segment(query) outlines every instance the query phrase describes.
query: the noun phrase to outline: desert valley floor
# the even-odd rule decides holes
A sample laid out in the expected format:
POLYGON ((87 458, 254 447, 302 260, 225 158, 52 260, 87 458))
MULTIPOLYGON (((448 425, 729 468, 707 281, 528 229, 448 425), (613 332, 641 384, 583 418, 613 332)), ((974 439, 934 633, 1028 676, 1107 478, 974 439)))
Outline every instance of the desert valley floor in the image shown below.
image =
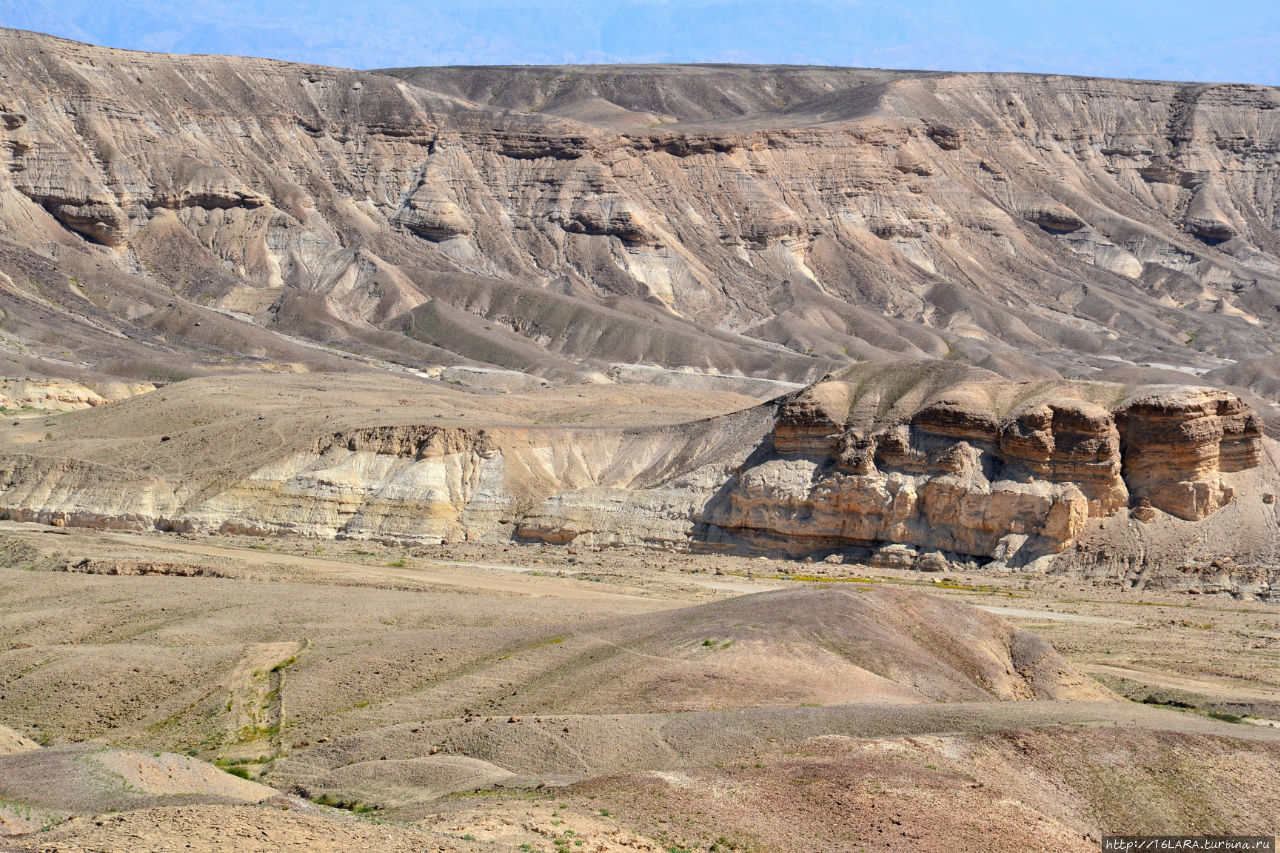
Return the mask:
POLYGON ((928 574, 817 563, 583 547, 466 545, 404 548, 364 543, 85 531, 10 522, 0 525, 4 725, 0 778, 5 831, 44 830, 0 842, 5 850, 298 850, 317 849, 561 851, 990 849, 993 835, 1014 849, 1090 850, 1110 831, 1266 831, 1280 810, 1273 772, 1280 755, 1280 631, 1272 605, 1220 596, 1114 588, 1041 573, 928 574), (1008 665, 1019 644, 1042 657, 1008 665), (1064 655, 1046 661, 1044 639, 1064 655))

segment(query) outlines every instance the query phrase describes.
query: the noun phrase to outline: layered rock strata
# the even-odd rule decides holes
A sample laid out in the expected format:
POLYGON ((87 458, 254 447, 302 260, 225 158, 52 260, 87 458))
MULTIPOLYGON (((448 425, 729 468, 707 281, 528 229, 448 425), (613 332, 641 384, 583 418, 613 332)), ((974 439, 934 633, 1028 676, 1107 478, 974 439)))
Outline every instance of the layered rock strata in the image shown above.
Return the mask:
POLYGON ((1124 446, 1124 476, 1133 494, 1153 506, 1184 519, 1199 520, 1231 500, 1234 494, 1218 475, 1255 468, 1261 457, 1261 425, 1258 416, 1233 394, 1211 389, 1195 389, 1172 394, 1149 394, 1132 401, 1116 415, 1124 446))
POLYGON ((239 471, 226 466, 183 476, 88 462, 69 451, 42 455, 39 441, 0 455, 0 510, 11 519, 93 527, 364 538, 423 543, 468 540, 528 540, 787 553, 796 557, 837 552, 878 565, 941 570, 957 560, 1018 566, 1071 550, 1093 526, 1113 517, 1132 526, 1195 525, 1247 495, 1251 508, 1239 537, 1256 553, 1266 553, 1266 531, 1275 531, 1275 490, 1263 481, 1264 443, 1260 419, 1237 396, 1218 389, 1177 386, 1132 390, 1109 383, 1010 383, 978 370, 939 363, 923 368, 866 364, 769 404, 708 420, 660 427, 613 428, 504 426, 490 428, 417 424, 351 427, 295 440, 239 471))
POLYGON ((1019 565, 1064 550, 1080 536, 1090 518, 1110 517, 1131 504, 1148 514, 1159 510, 1185 520, 1201 520, 1233 499, 1228 475, 1258 467, 1262 457, 1262 422, 1238 397, 1217 389, 1170 387, 1121 400, 1109 408, 1086 396, 1113 389, 1080 387, 1037 389, 1029 383, 985 383, 942 395, 908 415, 865 427, 854 424, 869 406, 883 404, 876 391, 859 398, 849 382, 822 382, 782 406, 771 438, 773 453, 738 472, 725 499, 706 516, 713 531, 800 554, 845 545, 888 550, 877 558, 884 564, 917 564, 919 555, 938 551, 1019 565), (1001 414, 1002 401, 1016 401, 1001 414))
POLYGON ((581 537, 596 544, 688 545, 698 512, 769 431, 772 407, 759 407, 734 415, 670 427, 611 429, 478 428, 401 425, 352 429, 321 436, 309 446, 288 452, 235 479, 215 470, 188 479, 134 476, 111 465, 17 453, 0 456, 0 514, 11 520, 111 529, 207 532, 368 539, 428 544, 471 539, 528 539, 564 543, 581 537))
POLYGON ((1280 143, 1280 93, 1270 87, 774 66, 420 69, 373 73, 230 57, 180 57, 102 49, 5 29, 0 35, 0 283, 4 304, 0 369, 13 373, 67 368, 131 378, 283 364, 340 370, 349 350, 420 370, 458 364, 523 371, 551 379, 590 375, 622 362, 803 382, 856 360, 964 357, 1016 378, 1161 363, 1203 372, 1274 354, 1280 279, 1275 151, 1280 143))

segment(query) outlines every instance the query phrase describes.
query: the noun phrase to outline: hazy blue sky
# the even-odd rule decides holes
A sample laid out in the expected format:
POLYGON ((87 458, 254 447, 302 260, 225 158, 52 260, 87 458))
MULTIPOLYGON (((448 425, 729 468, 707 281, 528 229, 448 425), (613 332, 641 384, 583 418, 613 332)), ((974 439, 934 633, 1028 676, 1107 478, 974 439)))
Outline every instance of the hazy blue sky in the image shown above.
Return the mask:
POLYGON ((363 68, 413 65, 606 62, 767 62, 926 69, 1023 71, 1169 79, 1280 83, 1280 2, 1269 0, 1226 2, 1071 0, 870 2, 865 0, 497 0, 364 0, 0 0, 0 24, 112 46, 159 51, 251 55, 363 68))

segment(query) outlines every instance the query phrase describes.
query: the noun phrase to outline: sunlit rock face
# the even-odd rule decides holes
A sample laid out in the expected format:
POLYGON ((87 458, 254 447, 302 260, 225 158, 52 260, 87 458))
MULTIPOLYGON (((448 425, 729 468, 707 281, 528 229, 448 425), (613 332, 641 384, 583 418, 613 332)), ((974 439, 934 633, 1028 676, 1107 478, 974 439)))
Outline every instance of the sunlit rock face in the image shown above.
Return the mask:
MULTIPOLYGON (((0 98, 0 274, 10 318, 35 356, 64 358, 116 376, 154 347, 182 368, 325 360, 212 310, 232 311, 273 332, 382 355, 420 367, 479 363, 556 378, 579 377, 624 361, 806 382, 856 361, 961 357, 1015 380, 1153 363, 1232 373, 1231 362, 1273 355, 1280 276, 1274 152, 1280 144, 1280 97, 1273 88, 1053 77, 742 66, 418 69, 363 73, 254 59, 116 52, 14 30, 0 32, 5 82, 0 98)), ((1277 371, 1265 367, 1231 382, 1271 388, 1277 371)))
POLYGON ((797 550, 816 550, 825 545, 909 546, 912 552, 889 551, 882 561, 913 563, 916 553, 941 552, 1018 562, 1064 551, 1081 533, 1090 517, 1109 517, 1133 503, 1188 520, 1202 520, 1233 498, 1223 475, 1255 468, 1260 462, 1262 434, 1259 418, 1238 397, 1218 389, 1169 387, 1129 397, 1122 387, 1093 383, 1007 383, 955 374, 958 384, 937 394, 928 390, 939 374, 936 370, 892 377, 865 375, 827 380, 782 405, 772 437, 772 454, 743 469, 715 523, 751 540, 795 543, 797 550))
POLYGON ((1183 389, 1168 393, 1144 395, 1116 413, 1124 445, 1124 476, 1134 496, 1148 500, 1152 506, 1184 519, 1198 520, 1206 517, 1233 498, 1232 488, 1223 483, 1220 475, 1258 467, 1262 451, 1262 431, 1259 417, 1235 395, 1216 389, 1183 389))
MULTIPOLYGON (((1237 541, 1220 544, 1265 554, 1273 527, 1274 469, 1263 470, 1265 441, 1258 416, 1237 397, 1222 390, 1184 386, 1133 389, 1113 383, 1005 381, 987 371, 951 364, 862 364, 785 397, 713 419, 653 427, 450 426, 416 423, 323 429, 324 417, 239 470, 234 454, 181 476, 165 469, 135 469, 45 451, 39 440, 0 452, 0 510, 11 519, 105 528, 280 534, 417 542, 534 540, 547 542, 784 553, 799 557, 840 552, 874 566, 940 570, 959 563, 1018 567, 1073 553, 1089 532, 1114 519, 1117 539, 1097 542, 1098 554, 1114 554, 1144 526, 1177 534, 1192 544, 1219 537, 1186 530, 1223 512, 1243 525, 1237 541)), ((240 414, 200 438, 201 447, 237 447, 260 421, 240 414)), ((1144 559, 1177 560, 1181 551, 1167 549, 1144 559)), ((80 414, 115 418, 109 405, 80 414)))

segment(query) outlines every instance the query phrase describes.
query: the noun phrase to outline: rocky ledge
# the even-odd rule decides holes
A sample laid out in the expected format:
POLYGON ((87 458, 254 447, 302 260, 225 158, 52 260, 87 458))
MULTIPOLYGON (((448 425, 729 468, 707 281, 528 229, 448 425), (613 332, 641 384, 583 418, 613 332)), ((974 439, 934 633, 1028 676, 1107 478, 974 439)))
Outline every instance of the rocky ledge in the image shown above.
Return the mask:
MULTIPOLYGON (((945 362, 892 364, 868 362, 788 396, 740 412, 685 424, 624 428, 409 423, 351 426, 301 434, 239 469, 231 458, 192 477, 181 464, 186 449, 208 444, 211 432, 154 439, 176 462, 165 468, 153 455, 141 469, 85 461, 75 450, 86 445, 39 441, 38 432, 0 452, 0 513, 14 520, 109 528, 306 535, 425 543, 469 540, 651 546, 846 559, 878 566, 941 570, 963 562, 975 567, 1071 566, 1088 573, 1147 579, 1153 566, 1198 572, 1230 557, 1239 566, 1272 566, 1278 546, 1275 471, 1258 416, 1240 398, 1222 389, 1065 381, 1011 382, 982 370, 945 362)), ((223 441, 237 440, 236 418, 229 419, 223 441)))
POLYGON ((736 539, 797 554, 852 545, 871 548, 871 561, 888 565, 942 565, 944 552, 1019 566, 1066 549, 1082 534, 1090 518, 1105 518, 1127 508, 1134 519, 1151 521, 1159 511, 1190 522, 1204 519, 1234 499, 1230 475, 1258 467, 1262 452, 1262 421, 1237 396, 1221 389, 1163 385, 1132 396, 1121 386, 1099 383, 1025 383, 969 381, 932 395, 928 389, 939 377, 936 369, 907 376, 870 377, 857 373, 820 382, 781 405, 768 452, 756 454, 727 487, 727 497, 707 512, 710 539, 736 539))

